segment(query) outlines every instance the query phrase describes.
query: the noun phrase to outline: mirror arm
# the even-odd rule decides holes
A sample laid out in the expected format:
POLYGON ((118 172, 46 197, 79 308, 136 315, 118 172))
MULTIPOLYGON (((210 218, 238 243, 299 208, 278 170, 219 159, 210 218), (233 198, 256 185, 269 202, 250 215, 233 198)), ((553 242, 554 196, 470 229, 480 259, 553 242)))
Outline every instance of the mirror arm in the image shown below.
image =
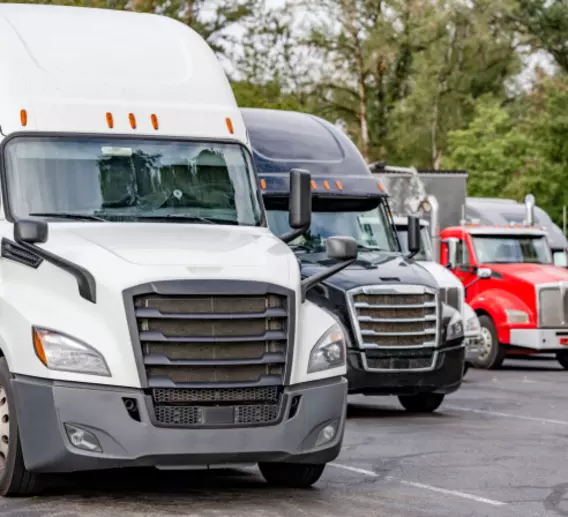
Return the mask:
POLYGON ((285 243, 288 243, 292 241, 296 238, 303 235, 304 234, 308 231, 309 227, 310 226, 307 226, 302 228, 294 229, 289 232, 283 234, 278 238, 281 240, 285 243))
POLYGON ((410 259, 414 257, 418 252, 418 250, 414 251, 410 251, 404 256, 408 259, 410 259))
POLYGON ((314 287, 319 283, 351 265, 357 259, 351 259, 353 260, 344 261, 337 264, 328 268, 321 272, 311 276, 301 281, 301 300, 302 304, 305 301, 307 292, 314 287))

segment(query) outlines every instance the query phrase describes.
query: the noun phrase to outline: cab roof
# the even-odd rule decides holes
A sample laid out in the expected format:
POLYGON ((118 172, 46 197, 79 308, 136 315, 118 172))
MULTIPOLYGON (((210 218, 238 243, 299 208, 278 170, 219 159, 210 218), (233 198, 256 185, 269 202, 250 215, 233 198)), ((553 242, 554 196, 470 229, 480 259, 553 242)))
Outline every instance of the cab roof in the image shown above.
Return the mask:
POLYGON ((312 186, 315 194, 334 196, 367 196, 382 197, 386 196, 383 187, 370 172, 365 161, 355 145, 351 141, 340 129, 321 118, 308 114, 289 111, 248 108, 241 109, 248 132, 257 170, 261 178, 261 185, 265 194, 286 195, 289 191, 289 173, 291 169, 304 169, 310 171, 312 178, 312 186))
POLYGON ((0 4, 0 124, 4 135, 22 131, 175 135, 246 140, 245 128, 230 85, 216 56, 201 36, 183 24, 165 16, 101 9, 45 5, 0 4), (107 112, 112 115, 112 128, 108 122, 107 112), (130 113, 137 121, 132 128, 130 113))

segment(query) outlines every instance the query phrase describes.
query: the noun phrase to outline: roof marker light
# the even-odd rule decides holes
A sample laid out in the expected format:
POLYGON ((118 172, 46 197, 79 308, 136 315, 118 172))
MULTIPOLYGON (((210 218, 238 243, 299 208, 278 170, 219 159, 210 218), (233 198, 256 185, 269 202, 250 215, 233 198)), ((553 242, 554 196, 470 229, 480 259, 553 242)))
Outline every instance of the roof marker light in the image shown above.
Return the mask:
POLYGON ((113 129, 114 127, 114 121, 112 113, 108 112, 106 114, 106 118, 107 124, 110 129, 113 129))
POLYGON ((265 179, 261 179, 260 182, 261 187, 264 191, 265 190, 267 186, 266 181, 265 179))
POLYGON ((130 113, 129 116, 129 121, 132 128, 132 129, 136 129, 137 128, 137 124, 135 115, 132 113, 130 113))
POLYGON ((315 181, 316 180, 311 180, 311 186, 313 190, 316 190, 317 189, 317 185, 315 181))
POLYGON ((343 189, 342 183, 339 180, 335 182, 336 186, 338 189, 338 190, 342 191, 343 189))
POLYGON ((22 126, 26 128, 28 120, 27 115, 27 111, 24 109, 23 108, 20 112, 20 117, 22 126))
POLYGON ((226 125, 228 130, 231 134, 234 134, 234 130, 233 126, 232 121, 231 119, 227 117, 225 121, 226 121, 226 125))
POLYGON ((327 180, 324 180, 323 183, 324 187, 326 190, 330 190, 330 186, 327 180))
POLYGON ((156 114, 152 114, 151 116, 151 120, 153 128, 156 130, 160 129, 159 128, 159 123, 158 118, 156 114))
POLYGON ((377 182, 377 186, 381 192, 384 192, 384 188, 380 182, 377 182))

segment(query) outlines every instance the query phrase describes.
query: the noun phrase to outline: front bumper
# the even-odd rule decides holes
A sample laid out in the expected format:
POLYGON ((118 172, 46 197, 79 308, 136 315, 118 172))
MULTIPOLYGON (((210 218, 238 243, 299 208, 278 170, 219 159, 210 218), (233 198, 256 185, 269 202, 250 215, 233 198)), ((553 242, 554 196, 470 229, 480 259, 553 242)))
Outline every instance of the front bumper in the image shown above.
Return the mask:
POLYGON ((151 423, 146 396, 142 390, 71 383, 52 382, 17 376, 12 382, 16 404, 21 443, 26 467, 29 471, 59 473, 120 467, 155 466, 159 468, 187 468, 225 466, 262 462, 326 463, 336 458, 340 451, 345 423, 347 380, 340 378, 286 387, 282 400, 282 419, 273 425, 232 428, 184 428, 156 427, 151 423), (76 448, 70 442, 64 430, 64 423, 74 424, 94 434, 102 447, 102 453, 90 452, 76 448), (316 448, 315 441, 322 428, 334 422, 339 430, 331 441, 316 448), (123 397, 136 399, 140 413, 140 421, 133 419, 125 408, 123 397), (291 413, 293 397, 302 395, 297 410, 291 413))
POLYGON ((466 349, 465 358, 466 363, 475 364, 479 359, 481 355, 482 351, 482 343, 480 335, 472 337, 466 337, 464 341, 466 349))
POLYGON ((427 392, 447 394, 455 391, 460 387, 463 377, 465 354, 465 346, 461 345, 439 350, 437 361, 432 370, 426 371, 399 370, 395 371, 367 371, 363 369, 360 352, 354 350, 349 352, 348 370, 349 394, 382 395, 409 395, 427 392))
POLYGON ((561 344, 561 340, 568 340, 568 329, 510 329, 510 345, 537 350, 541 352, 564 350, 568 350, 568 346, 561 344))

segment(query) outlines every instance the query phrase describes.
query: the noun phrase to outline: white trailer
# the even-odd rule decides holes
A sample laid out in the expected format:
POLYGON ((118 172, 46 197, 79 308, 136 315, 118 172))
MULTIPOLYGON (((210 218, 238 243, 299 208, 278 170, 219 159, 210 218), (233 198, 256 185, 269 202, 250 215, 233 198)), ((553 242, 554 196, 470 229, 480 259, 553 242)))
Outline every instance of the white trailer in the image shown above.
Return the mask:
MULTIPOLYGON (((83 8, 0 4, 0 168, 2 203, 0 210, 0 459, 5 464, 0 475, 1 495, 29 494, 36 490, 42 474, 131 466, 153 466, 163 469, 205 468, 258 463, 266 480, 276 484, 306 487, 317 481, 326 463, 338 455, 343 435, 347 391, 344 330, 330 313, 305 300, 305 291, 357 257, 353 240, 338 238, 328 240, 329 256, 344 262, 318 276, 302 280, 295 254, 268 229, 243 121, 228 81, 213 52, 199 35, 181 23, 159 16, 83 8)), ((297 170, 292 176, 291 226, 301 232, 310 222, 310 175, 297 170)))

